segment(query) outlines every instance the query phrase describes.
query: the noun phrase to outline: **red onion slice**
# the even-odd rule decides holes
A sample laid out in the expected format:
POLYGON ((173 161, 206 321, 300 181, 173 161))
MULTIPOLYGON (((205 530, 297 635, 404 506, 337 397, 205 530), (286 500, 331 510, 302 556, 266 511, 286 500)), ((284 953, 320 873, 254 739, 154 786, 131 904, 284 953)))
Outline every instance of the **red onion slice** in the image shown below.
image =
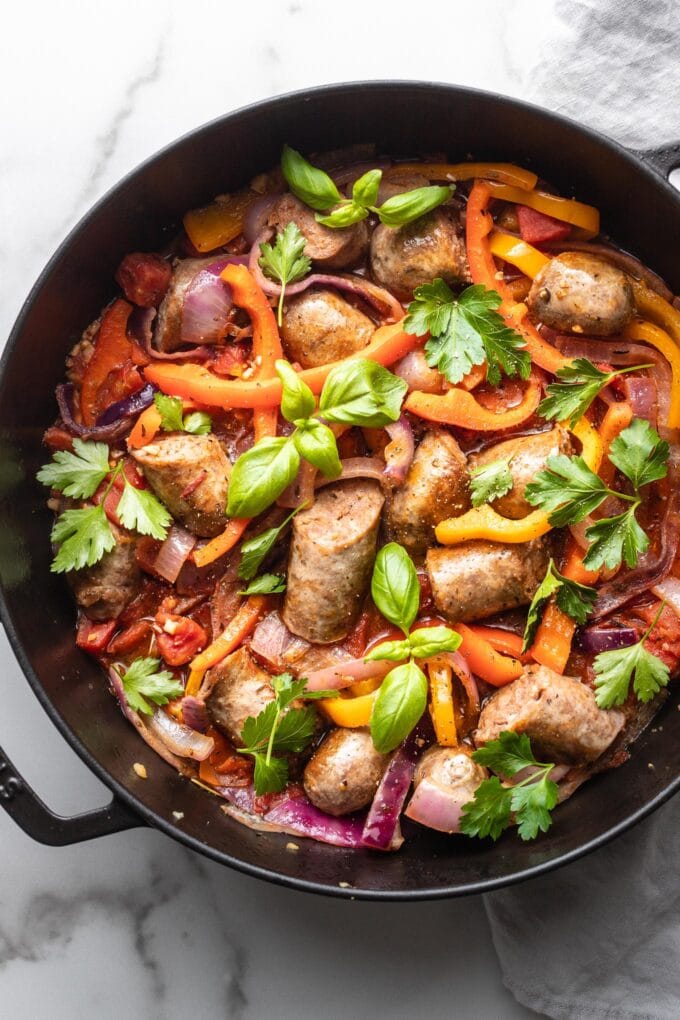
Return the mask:
POLYGON ((224 812, 253 830, 275 832, 304 837, 335 846, 350 848, 362 847, 362 835, 364 820, 362 815, 335 817, 326 814, 315 807, 306 796, 285 797, 263 815, 254 814, 254 795, 252 789, 221 787, 218 792, 228 803, 224 808, 224 812))
POLYGON ((117 424, 118 420, 134 417, 153 403, 154 395, 157 389, 151 384, 147 384, 140 389, 108 407, 98 418, 96 423, 97 427, 117 424))
POLYGON ((55 393, 61 418, 67 431, 73 435, 86 440, 109 442, 113 442, 125 436, 132 426, 129 418, 121 418, 106 425, 97 425, 88 427, 76 422, 73 415, 72 404, 74 388, 69 382, 57 385, 55 393))
POLYGON ((303 459, 296 478, 281 494, 277 500, 277 506, 287 509, 294 509, 304 505, 308 509, 314 502, 315 481, 317 474, 317 469, 307 461, 303 459))
POLYGON ((210 720, 205 703, 202 699, 192 696, 185 696, 182 700, 181 704, 183 721, 190 729, 199 733, 206 733, 210 725, 210 720))
POLYGON ((214 750, 215 746, 214 739, 192 729, 188 726, 180 723, 161 709, 157 709, 149 720, 148 726, 151 732, 155 734, 172 754, 198 761, 205 761, 214 750))
POLYGON ((386 429, 391 441, 385 448, 384 453, 386 464, 384 471, 384 477, 392 483, 399 485, 403 484, 414 457, 415 449, 413 430, 407 418, 402 414, 396 423, 387 425, 386 429))
POLYGON ((447 788, 429 778, 425 778, 418 784, 404 813, 410 819, 428 828, 447 833, 455 833, 460 831, 460 820, 463 806, 472 799, 469 790, 464 786, 458 791, 447 788))
POLYGON ((384 660, 365 662, 363 658, 359 658, 340 662, 334 665, 310 672, 307 679, 307 689, 311 691, 326 690, 342 690, 360 681, 377 677, 384 677, 394 667, 395 663, 384 660))
POLYGON ((680 618, 680 579, 669 575, 651 588, 652 592, 660 599, 666 602, 680 618))
POLYGON ((415 390, 428 393, 439 394, 443 392, 444 377, 437 369, 429 366, 422 348, 417 348, 406 355, 392 366, 392 372, 406 382, 410 390, 415 390))
POLYGON ((331 479, 319 476, 314 487, 318 490, 326 485, 355 478, 371 478, 383 483, 385 479, 385 466, 383 461, 376 457, 358 457, 341 460, 342 468, 341 476, 331 479))
POLYGON ((189 284, 184 294, 182 308, 180 337, 182 342, 189 345, 198 345, 215 343, 222 338, 233 303, 231 290, 220 277, 221 272, 230 264, 246 265, 249 260, 244 256, 225 256, 215 260, 198 271, 189 284))
POLYGON ((273 207, 281 197, 281 193, 267 193, 254 200, 248 207, 244 215, 243 224, 243 235, 248 245, 252 247, 265 230, 268 216, 273 207))
POLYGON ((400 815, 414 776, 416 764, 426 743, 417 727, 394 753, 382 778, 368 812, 362 835, 362 841, 365 846, 381 850, 398 849, 403 841, 399 825, 400 815))
POLYGON ((170 583, 174 584, 184 564, 197 542, 196 536, 177 524, 173 524, 157 555, 153 565, 154 571, 170 583))
POLYGON ((120 675, 115 668, 111 667, 108 672, 110 682, 114 693, 124 716, 133 726, 151 749, 176 770, 184 774, 189 774, 189 767, 186 762, 172 752, 163 740, 151 731, 140 715, 129 707, 120 675))
POLYGON ((619 628, 607 627, 591 627, 581 631, 578 638, 578 645, 584 652, 597 653, 624 648, 636 643, 639 638, 634 628, 623 627, 619 628))

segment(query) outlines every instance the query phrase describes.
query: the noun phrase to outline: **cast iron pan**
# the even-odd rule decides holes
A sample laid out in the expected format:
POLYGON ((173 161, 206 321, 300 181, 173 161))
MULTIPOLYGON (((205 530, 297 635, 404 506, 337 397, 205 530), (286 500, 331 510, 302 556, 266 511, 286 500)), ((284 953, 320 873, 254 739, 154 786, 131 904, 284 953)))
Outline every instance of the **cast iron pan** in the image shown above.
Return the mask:
POLYGON ((664 176, 680 163, 680 146, 633 154, 610 140, 552 113, 493 94, 429 83, 375 82, 326 87, 273 99, 230 114, 182 138, 131 173, 80 222, 53 257, 30 294, 5 349, 0 369, 0 568, 2 621, 27 678, 51 719, 85 762, 114 792, 109 808, 72 818, 60 818, 49 811, 0 752, 0 801, 20 826, 41 842, 60 846, 140 825, 152 825, 213 859, 246 872, 302 890, 374 899, 417 899, 484 892, 550 870, 606 842, 652 811, 678 789, 680 729, 677 694, 672 695, 657 721, 637 742, 632 759, 623 767, 593 780, 557 811, 551 832, 526 846, 510 831, 496 844, 442 836, 412 826, 403 849, 395 855, 337 849, 301 840, 298 854, 285 851, 286 836, 253 833, 224 816, 218 800, 178 776, 150 751, 120 714, 96 664, 74 646, 74 605, 64 580, 50 573, 50 514, 34 475, 45 455, 40 436, 56 415, 54 391, 63 374, 65 353, 113 293, 113 272, 125 252, 158 248, 186 211, 242 184, 277 161, 284 141, 302 150, 322 150, 362 141, 376 142, 380 152, 409 155, 441 150, 453 161, 475 158, 511 161, 532 168, 567 195, 575 194, 601 208, 604 229, 680 290, 680 199, 664 176), (147 765, 149 779, 139 780, 130 767, 137 760, 147 765))

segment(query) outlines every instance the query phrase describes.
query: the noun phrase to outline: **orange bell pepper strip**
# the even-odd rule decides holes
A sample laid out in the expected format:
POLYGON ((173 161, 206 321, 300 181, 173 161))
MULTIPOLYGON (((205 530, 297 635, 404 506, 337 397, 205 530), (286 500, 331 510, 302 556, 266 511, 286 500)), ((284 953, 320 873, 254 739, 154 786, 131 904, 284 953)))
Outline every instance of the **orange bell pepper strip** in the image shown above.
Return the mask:
POLYGON ((430 690, 430 713, 435 732, 437 743, 442 746, 456 747, 458 743, 458 736, 456 727, 453 698, 452 667, 443 662, 431 661, 427 666, 430 690))
POLYGON ((377 689, 372 692, 356 697, 343 697, 341 692, 340 697, 320 700, 318 704, 328 718, 338 726, 349 728, 357 728, 369 726, 373 709, 379 690, 377 689))
POLYGON ((194 550, 193 559, 197 567, 201 568, 209 564, 227 553, 237 544, 251 520, 250 518, 232 518, 228 523, 224 531, 200 548, 194 550))
POLYGON ((185 690, 185 695, 195 695, 198 691, 205 673, 238 647, 251 632, 264 612, 268 604, 268 596, 254 595, 247 598, 223 632, 202 652, 193 659, 190 665, 190 671, 185 690))
MULTIPOLYGON (((629 426, 633 418, 633 412, 629 403, 621 402, 609 406, 602 420, 599 431, 604 453, 608 454, 611 444, 623 430, 629 426)), ((615 468, 611 461, 605 459, 600 468, 599 475, 606 485, 611 486, 614 478, 615 468)))
POLYGON ((465 659, 471 671, 486 682, 497 687, 503 686, 518 678, 523 671, 522 663, 516 658, 500 654, 489 642, 476 631, 461 623, 456 623, 456 629, 462 639, 459 650, 465 659))
POLYGON ((472 393, 455 386, 442 395, 414 391, 409 394, 404 405, 405 409, 415 415, 430 421, 482 431, 493 431, 506 429, 517 425, 528 419, 535 411, 541 399, 541 387, 536 377, 532 376, 528 382, 527 387, 519 404, 500 413, 493 412, 481 405, 472 393))
POLYGON ((450 163, 399 163, 383 171, 383 177, 387 180, 407 174, 418 174, 439 181, 465 180, 480 178, 503 183, 525 191, 533 189, 538 179, 535 173, 509 163, 475 162, 451 164, 450 163))
POLYGON ((100 406, 101 390, 111 373, 124 367, 126 362, 137 365, 146 364, 148 359, 141 349, 128 338, 126 332, 127 323, 132 310, 132 305, 121 299, 116 299, 105 313, 95 343, 93 352, 86 366, 81 386, 80 404, 83 423, 87 426, 94 426, 99 413, 104 409, 100 406))
MULTIPOLYGON (((677 343, 671 337, 668 332, 651 322, 640 318, 635 318, 623 331, 625 337, 630 340, 647 343, 659 350, 669 363, 672 375, 671 392, 671 398, 667 424, 671 428, 680 428, 680 350, 677 343)), ((678 323, 678 329, 680 337, 680 323, 678 323)))
MULTIPOLYGON (((148 381, 153 383, 166 393, 195 400, 204 405, 227 409, 238 408, 270 408, 279 406, 282 393, 281 381, 277 377, 264 380, 234 380, 221 378, 208 371, 205 367, 195 364, 178 364, 166 362, 148 366, 144 373, 148 381)), ((352 357, 367 358, 385 366, 389 366, 420 345, 422 340, 403 331, 403 321, 376 329, 370 344, 352 357)), ((344 363, 349 359, 342 359, 332 363, 300 371, 300 378, 307 383, 316 395, 320 394, 328 374, 336 365, 344 363)))
POLYGON ((580 228, 589 238, 599 234, 600 226, 599 212, 596 208, 578 201, 534 190, 529 192, 503 183, 490 182, 489 187, 493 198, 527 206, 546 215, 580 228))
MULTIPOLYGON (((275 361, 283 357, 283 352, 275 316, 263 291, 245 266, 232 264, 226 267, 221 274, 221 278, 231 288, 235 304, 248 312, 253 326, 252 355, 256 368, 253 378, 258 381, 276 378, 275 361)), ((265 437, 276 435, 278 412, 276 407, 270 408, 255 408, 253 421, 255 443, 265 437)))
POLYGON ((500 628, 483 625, 467 625, 469 630, 479 637, 487 641, 496 651, 520 660, 523 663, 530 660, 529 654, 521 652, 523 641, 521 636, 513 632, 504 630, 500 628))
POLYGON ((128 449, 138 449, 153 441, 161 427, 161 414, 154 403, 141 412, 134 425, 127 440, 128 449))
POLYGON ((503 302, 498 310, 508 326, 521 334, 525 342, 526 349, 534 363, 553 374, 572 362, 544 340, 528 320, 526 306, 515 302, 509 289, 503 280, 503 273, 497 269, 490 247, 489 236, 493 228, 493 220, 488 211, 488 204, 491 198, 491 184, 476 180, 468 199, 466 217, 466 242, 469 266, 473 283, 482 285, 499 293, 503 302))
POLYGON ((183 220, 185 230, 193 246, 200 252, 210 252, 225 245, 242 233, 244 215, 248 207, 259 196, 249 191, 244 191, 224 199, 217 200, 207 206, 192 210, 186 213, 183 220))
POLYGON ((572 642, 576 627, 576 623, 555 604, 552 600, 546 608, 536 633, 534 643, 530 650, 531 656, 535 661, 559 674, 564 674, 571 651, 572 642))

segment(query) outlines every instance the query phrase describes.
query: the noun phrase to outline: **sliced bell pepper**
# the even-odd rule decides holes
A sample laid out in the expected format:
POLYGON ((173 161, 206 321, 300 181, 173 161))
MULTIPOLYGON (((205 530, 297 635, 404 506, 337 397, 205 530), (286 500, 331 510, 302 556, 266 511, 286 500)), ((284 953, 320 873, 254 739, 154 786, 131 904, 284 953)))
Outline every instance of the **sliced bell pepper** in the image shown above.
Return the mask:
POLYGON ((630 277, 636 306, 641 315, 647 318, 668 332, 674 341, 680 345, 680 312, 662 297, 646 285, 643 281, 630 277))
MULTIPOLYGON (((636 317, 624 330, 624 334, 628 339, 647 343, 659 350, 669 363, 672 375, 671 398, 667 425, 671 428, 680 428, 680 349, 668 333, 653 323, 636 317)), ((680 322, 678 328, 678 334, 680 338, 680 322)))
POLYGON ((243 534, 251 519, 247 518, 242 519, 232 518, 228 523, 223 532, 211 540, 204 546, 193 551, 193 558, 197 567, 202 568, 229 552, 237 543, 243 534))
POLYGON ((196 695, 199 689, 205 673, 238 647, 254 628, 269 603, 267 597, 255 595, 247 598, 223 632, 202 652, 192 660, 185 690, 185 695, 196 695))
POLYGON ((513 265, 532 280, 542 268, 551 260, 528 242, 510 235, 494 231, 489 237, 489 246, 492 254, 513 265))
MULTIPOLYGON (((599 428, 599 434, 604 454, 607 455, 612 442, 631 422, 633 418, 633 410, 628 402, 619 402, 608 407, 599 428)), ((615 473, 615 465, 605 457, 599 471, 600 476, 606 485, 611 486, 615 473)))
POLYGON ((453 699, 452 668, 448 664, 433 661, 428 664, 427 669, 429 677, 430 695, 430 713, 435 732, 437 743, 442 746, 456 747, 458 743, 458 736, 456 726, 453 699))
POLYGON ((117 299, 105 312, 95 343, 93 352, 85 368, 81 386, 80 404, 83 423, 91 427, 105 408, 141 387, 142 381, 136 366, 148 363, 148 359, 139 347, 128 339, 126 331, 127 324, 133 306, 121 299, 117 299))
MULTIPOLYGON (((552 529, 547 514, 541 510, 537 510, 520 519, 509 519, 502 516, 487 504, 470 510, 458 517, 447 519, 438 524, 435 529, 437 541, 445 545, 459 544, 466 541, 478 539, 516 544, 526 542, 543 535, 552 529)), ((582 445, 582 456, 587 465, 596 473, 599 469, 603 455, 602 442, 596 429, 583 417, 571 431, 578 438, 582 445)))
POLYGON ((483 625, 468 625, 468 629, 481 638, 485 639, 495 650, 501 653, 518 659, 522 662, 528 661, 529 657, 521 651, 523 642, 521 636, 513 632, 494 627, 483 625))
POLYGON ((527 205, 522 204, 516 206, 517 216, 521 238, 532 245, 567 239, 571 231, 571 225, 531 208, 527 205))
POLYGON ((228 243, 242 233, 244 216, 247 209, 258 196, 252 192, 244 190, 226 199, 216 201, 207 206, 189 211, 185 214, 183 222, 187 234, 194 248, 200 252, 210 252, 228 243))
MULTIPOLYGON (((158 386, 163 392, 192 399, 204 405, 227 409, 236 408, 277 408, 281 400, 281 383, 278 377, 265 380, 234 380, 217 377, 199 364, 178 364, 167 362, 150 365, 145 370, 146 379, 158 386)), ((402 322, 380 327, 376 330, 370 343, 353 357, 373 360, 385 366, 389 366, 423 343, 419 338, 404 332, 402 322)), ((306 382, 315 394, 319 394, 331 369, 348 359, 300 371, 300 378, 306 382)))
POLYGON ((541 389, 538 379, 532 374, 520 403, 516 406, 499 413, 491 411, 478 402, 473 394, 455 386, 442 395, 415 391, 410 393, 404 405, 406 410, 426 420, 482 431, 494 431, 506 429, 522 423, 534 413, 540 401, 541 389))
POLYGON ((142 411, 138 417, 127 439, 127 445, 129 449, 138 449, 153 441, 161 427, 161 414, 154 403, 142 411))
POLYGON ((399 163, 383 171, 384 179, 389 179, 407 174, 418 174, 433 180, 466 180, 478 178, 501 182, 525 191, 533 189, 538 179, 535 173, 509 163, 473 162, 456 164, 442 163, 399 163))
POLYGON ((320 700, 318 703, 328 718, 338 726, 349 728, 365 727, 369 725, 374 705, 378 695, 378 688, 374 691, 357 697, 340 697, 320 700))
POLYGON ((459 651, 466 660, 471 672, 493 686, 499 687, 511 682, 519 677, 523 671, 522 663, 516 658, 500 654, 489 642, 476 631, 461 623, 456 623, 456 628, 462 639, 459 651))
POLYGON ((596 236, 600 229, 600 221, 599 212, 596 208, 578 201, 534 190, 527 191, 502 183, 489 182, 489 187, 493 198, 523 205, 581 229, 590 237, 596 236))
POLYGON ((546 608, 536 633, 534 643, 530 650, 533 659, 540 664, 560 674, 564 673, 571 651, 572 640, 576 629, 576 623, 555 604, 552 600, 546 608))

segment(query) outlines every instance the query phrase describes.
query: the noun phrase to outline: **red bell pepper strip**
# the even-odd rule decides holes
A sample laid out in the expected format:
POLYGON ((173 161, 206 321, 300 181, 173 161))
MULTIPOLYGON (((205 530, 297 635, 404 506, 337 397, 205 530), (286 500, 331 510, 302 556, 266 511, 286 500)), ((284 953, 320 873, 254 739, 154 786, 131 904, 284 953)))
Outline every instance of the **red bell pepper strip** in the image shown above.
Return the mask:
POLYGON ((476 399, 473 393, 454 387, 442 395, 415 391, 408 396, 404 406, 406 410, 424 419, 444 424, 482 431, 492 431, 501 430, 516 426, 526 420, 535 412, 541 397, 541 386, 535 375, 531 376, 520 403, 499 413, 487 409, 476 399))
POLYGON ((142 386, 142 381, 135 366, 148 363, 148 359, 139 346, 128 339, 125 329, 133 306, 118 298, 106 311, 99 330, 92 355, 86 365, 81 386, 80 406, 83 423, 87 426, 94 425, 99 415, 106 407, 142 386))

